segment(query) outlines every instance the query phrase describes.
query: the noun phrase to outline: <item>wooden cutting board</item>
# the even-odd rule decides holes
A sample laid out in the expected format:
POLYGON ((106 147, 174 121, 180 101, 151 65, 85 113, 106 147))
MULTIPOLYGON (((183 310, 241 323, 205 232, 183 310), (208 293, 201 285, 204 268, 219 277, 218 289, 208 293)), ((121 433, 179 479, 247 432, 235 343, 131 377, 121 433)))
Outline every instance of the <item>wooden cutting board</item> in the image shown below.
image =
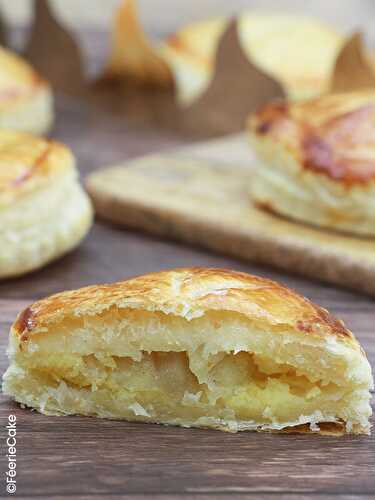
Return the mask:
POLYGON ((92 197, 98 215, 114 223, 207 248, 217 252, 264 264, 269 264, 281 269, 375 295, 375 239, 358 238, 297 223, 257 209, 251 204, 248 193, 256 160, 244 135, 235 135, 223 139, 198 144, 174 151, 144 157, 115 166, 96 171, 87 178, 86 186, 92 197))

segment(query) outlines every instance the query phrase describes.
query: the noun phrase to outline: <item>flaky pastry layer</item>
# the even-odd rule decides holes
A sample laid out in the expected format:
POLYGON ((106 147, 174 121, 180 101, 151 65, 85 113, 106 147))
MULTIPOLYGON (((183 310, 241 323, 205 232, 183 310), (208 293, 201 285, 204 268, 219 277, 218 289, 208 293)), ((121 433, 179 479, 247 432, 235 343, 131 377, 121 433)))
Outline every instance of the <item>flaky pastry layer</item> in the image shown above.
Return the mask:
POLYGON ((86 235, 92 223, 92 210, 90 201, 76 179, 72 176, 65 179, 59 179, 55 186, 46 191, 41 190, 27 197, 15 205, 4 210, 0 210, 0 278, 18 276, 37 269, 65 254, 77 246, 86 235))

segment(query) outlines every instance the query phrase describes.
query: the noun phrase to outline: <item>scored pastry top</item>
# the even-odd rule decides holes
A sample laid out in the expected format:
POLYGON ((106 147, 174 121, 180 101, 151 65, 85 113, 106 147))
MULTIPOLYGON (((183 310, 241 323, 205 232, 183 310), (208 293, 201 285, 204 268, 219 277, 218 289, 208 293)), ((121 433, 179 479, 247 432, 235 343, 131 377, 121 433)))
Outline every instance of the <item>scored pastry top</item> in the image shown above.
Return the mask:
POLYGON ((67 147, 57 142, 41 138, 28 133, 5 130, 0 130, 0 206, 7 206, 26 194, 36 190, 53 182, 63 174, 75 174, 75 165, 73 155, 67 147))
POLYGON ((30 336, 41 333, 48 334, 49 325, 61 322, 68 318, 99 314, 113 307, 162 312, 179 316, 189 319, 201 316, 208 311, 226 311, 243 314, 257 326, 264 327, 281 334, 291 328, 304 335, 325 338, 332 337, 356 350, 360 350, 360 346, 353 335, 344 324, 322 308, 315 305, 295 292, 271 280, 242 273, 220 269, 188 268, 153 273, 113 284, 91 286, 77 290, 60 293, 34 303, 20 314, 13 327, 13 332, 27 342, 30 336))
POLYGON ((257 141, 269 141, 269 145, 279 145, 292 154, 301 170, 307 170, 311 172, 324 175, 331 180, 346 186, 371 184, 375 178, 375 91, 363 91, 350 93, 329 95, 305 102, 297 103, 275 102, 265 106, 250 118, 249 123, 250 130, 257 141))

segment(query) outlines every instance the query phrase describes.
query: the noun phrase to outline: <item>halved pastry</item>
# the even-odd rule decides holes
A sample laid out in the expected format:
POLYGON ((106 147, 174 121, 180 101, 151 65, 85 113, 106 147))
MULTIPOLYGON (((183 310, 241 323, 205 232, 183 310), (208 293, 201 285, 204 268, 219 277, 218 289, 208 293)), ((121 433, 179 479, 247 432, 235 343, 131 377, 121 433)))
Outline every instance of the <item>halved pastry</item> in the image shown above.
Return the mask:
POLYGON ((375 236, 375 91, 362 91, 350 93, 328 95, 313 100, 297 103, 276 102, 265 106, 250 118, 249 125, 251 141, 260 160, 250 187, 251 197, 258 206, 279 214, 310 224, 361 235, 375 236))
POLYGON ((88 232, 92 219, 92 210, 90 201, 78 182, 74 157, 68 148, 61 144, 34 136, 27 133, 4 130, 0 130, 0 278, 20 275, 38 268, 74 248, 88 232))
POLYGON ((49 84, 24 60, 10 51, 0 47, 0 128, 5 128, 42 134, 48 131, 53 121, 53 101, 52 92, 49 84))
POLYGON ((58 294, 35 303, 21 313, 11 329, 9 346, 10 366, 4 376, 3 390, 18 401, 49 415, 81 414, 106 418, 134 420, 184 426, 207 427, 230 431, 248 430, 350 433, 369 433, 370 399, 369 390, 373 384, 370 366, 356 339, 344 325, 324 310, 283 286, 263 278, 221 269, 191 268, 154 273, 114 284, 95 286, 58 294))
MULTIPOLYGON (((127 77, 142 83, 152 83, 165 86, 174 82, 180 103, 189 104, 207 88, 213 76, 216 50, 220 39, 230 22, 230 18, 220 17, 206 20, 188 25, 159 44, 154 44, 148 40, 136 17, 136 0, 123 0, 117 15, 114 29, 112 53, 106 73, 110 77, 127 77)), ((261 13, 248 11, 238 16, 238 33, 241 46, 244 52, 256 66, 281 83, 287 95, 292 99, 299 99, 319 95, 328 90, 335 61, 345 39, 332 28, 315 19, 298 15, 261 13)))

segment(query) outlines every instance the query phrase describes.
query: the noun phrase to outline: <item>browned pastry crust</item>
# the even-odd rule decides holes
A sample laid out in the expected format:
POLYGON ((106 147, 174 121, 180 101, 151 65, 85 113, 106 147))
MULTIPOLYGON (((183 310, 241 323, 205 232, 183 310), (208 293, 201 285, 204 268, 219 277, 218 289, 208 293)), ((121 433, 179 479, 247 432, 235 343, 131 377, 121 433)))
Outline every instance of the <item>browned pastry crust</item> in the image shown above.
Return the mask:
POLYGON ((349 186, 358 183, 366 184, 375 177, 375 161, 371 147, 374 142, 374 131, 372 125, 375 121, 375 94, 367 94, 368 102, 364 102, 358 107, 351 109, 350 95, 331 96, 294 105, 283 102, 271 104, 260 110, 250 121, 251 130, 259 136, 266 136, 284 144, 293 155, 301 161, 301 168, 324 174, 331 179, 349 186), (345 109, 344 100, 348 100, 349 111, 345 109))
POLYGON ((76 290, 64 292, 36 302, 21 313, 14 325, 13 330, 22 342, 28 340, 34 335, 47 331, 48 325, 61 321, 65 317, 77 314, 82 315, 99 313, 114 306, 126 308, 130 306, 150 310, 169 310, 177 313, 184 306, 189 308, 189 314, 193 315, 199 311, 218 310, 223 308, 227 311, 243 314, 253 321, 268 322, 273 325, 287 325, 297 331, 310 336, 324 337, 332 336, 356 350, 360 349, 358 342, 342 322, 323 309, 288 288, 273 281, 253 275, 221 269, 203 268, 189 268, 155 273, 108 285, 96 285, 76 290), (218 290, 225 290, 225 295, 219 294, 218 290), (175 289, 177 281, 179 294, 175 289))

